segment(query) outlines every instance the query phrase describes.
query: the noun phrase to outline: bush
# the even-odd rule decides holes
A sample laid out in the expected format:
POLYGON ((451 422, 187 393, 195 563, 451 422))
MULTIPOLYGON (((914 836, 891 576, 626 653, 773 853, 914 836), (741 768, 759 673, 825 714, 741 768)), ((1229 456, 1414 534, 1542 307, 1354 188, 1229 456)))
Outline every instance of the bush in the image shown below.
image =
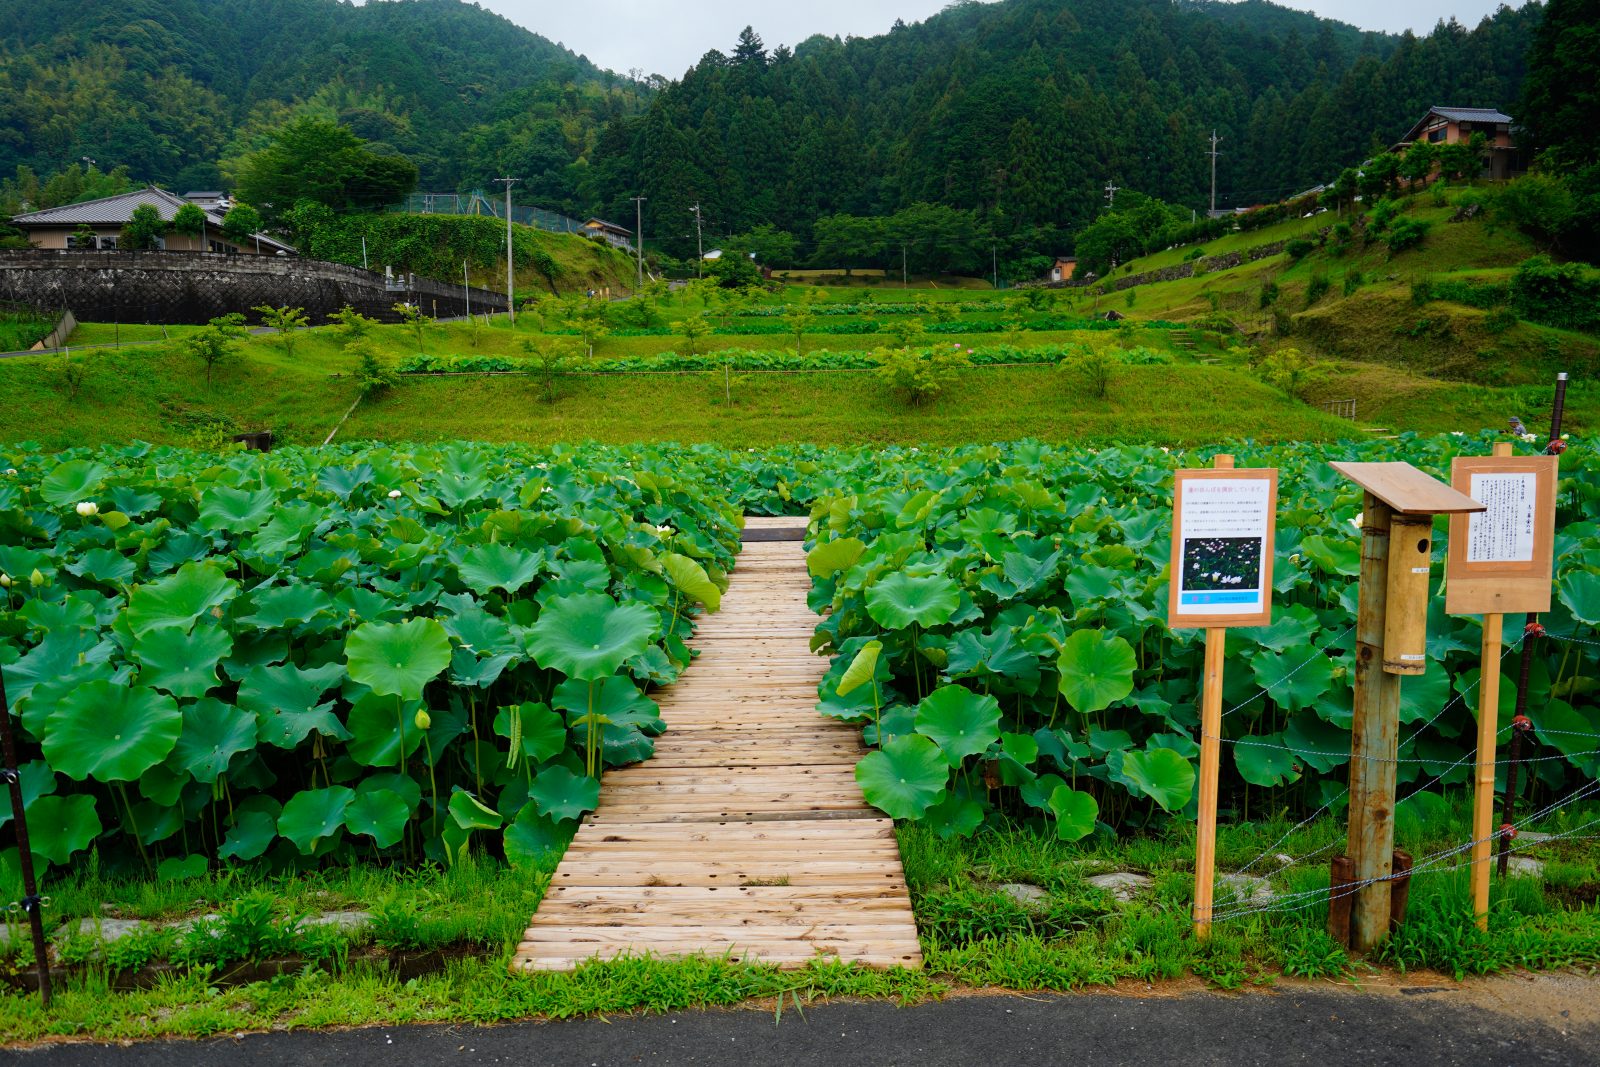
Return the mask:
POLYGON ((1553 243, 1571 224, 1577 209, 1576 200, 1564 179, 1549 175, 1536 173, 1527 175, 1508 184, 1497 193, 1491 203, 1491 213, 1495 221, 1510 225, 1544 242, 1553 243))
POLYGON ((1394 200, 1384 199, 1377 202, 1367 216, 1366 234, 1369 241, 1381 235, 1401 212, 1401 206, 1394 200))
POLYGON ((1292 398, 1305 402, 1309 388, 1327 376, 1328 369, 1293 347, 1284 347, 1271 354, 1259 363, 1256 369, 1262 380, 1279 389, 1292 398))
POLYGON ((1364 273, 1356 269, 1352 269, 1346 273, 1343 281, 1342 292, 1345 297, 1353 295, 1366 281, 1364 273))
POLYGON ((1411 218, 1398 219, 1390 225, 1387 243, 1391 256, 1396 255, 1405 250, 1420 245, 1431 226, 1428 222, 1411 218))
POLYGON ((1258 307, 1265 310, 1275 304, 1280 295, 1279 287, 1275 282, 1269 281, 1262 284, 1259 293, 1258 307))
POLYGON ((1076 356, 1061 363, 1057 370, 1076 376, 1089 395, 1097 399, 1103 399, 1107 396, 1114 371, 1116 359, 1109 351, 1096 346, 1083 346, 1076 356))
POLYGON ((1531 257, 1517 268, 1510 283, 1510 302, 1513 309, 1523 318, 1549 326, 1586 331, 1600 331, 1600 269, 1577 263, 1556 264, 1546 255, 1531 257))
POLYGON ((1311 307, 1327 293, 1331 286, 1330 280, 1326 274, 1314 273, 1308 284, 1305 301, 1307 309, 1311 307))
POLYGON ((1287 242, 1284 250, 1291 260, 1297 262, 1315 250, 1316 242, 1306 238, 1296 238, 1287 242))
POLYGON ((919 406, 937 397, 956 377, 959 371, 969 365, 969 361, 959 345, 948 348, 937 347, 931 350, 895 349, 879 351, 878 377, 910 404, 919 406))

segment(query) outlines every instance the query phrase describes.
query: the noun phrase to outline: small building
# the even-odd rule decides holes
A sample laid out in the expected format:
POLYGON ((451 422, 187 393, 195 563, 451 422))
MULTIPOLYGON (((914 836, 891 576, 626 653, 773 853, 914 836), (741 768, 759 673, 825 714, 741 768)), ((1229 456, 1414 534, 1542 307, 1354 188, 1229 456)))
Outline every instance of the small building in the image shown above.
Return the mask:
POLYGON ((602 240, 616 247, 628 250, 632 249, 631 239, 632 231, 601 219, 592 217, 585 222, 582 228, 585 235, 593 239, 602 240))
POLYGON ((1053 284, 1064 283, 1070 281, 1075 273, 1077 261, 1075 257, 1062 257, 1058 256, 1046 276, 1046 282, 1053 284))
POLYGON ((24 232, 32 246, 42 249, 116 249, 122 233, 136 208, 146 204, 155 208, 164 222, 170 223, 180 208, 193 202, 206 216, 206 226, 200 235, 191 235, 169 231, 158 239, 158 247, 164 250, 275 255, 295 253, 295 248, 264 233, 255 233, 247 242, 237 242, 221 233, 224 217, 233 204, 221 193, 196 193, 194 201, 150 185, 140 190, 14 216, 11 224, 24 232))
POLYGON ((1437 145, 1452 144, 1469 141, 1474 134, 1483 134, 1486 140, 1487 156, 1483 177, 1498 180, 1507 179, 1523 169, 1512 135, 1513 118, 1495 109, 1436 107, 1430 109, 1390 150, 1396 153, 1403 153, 1419 140, 1437 145))

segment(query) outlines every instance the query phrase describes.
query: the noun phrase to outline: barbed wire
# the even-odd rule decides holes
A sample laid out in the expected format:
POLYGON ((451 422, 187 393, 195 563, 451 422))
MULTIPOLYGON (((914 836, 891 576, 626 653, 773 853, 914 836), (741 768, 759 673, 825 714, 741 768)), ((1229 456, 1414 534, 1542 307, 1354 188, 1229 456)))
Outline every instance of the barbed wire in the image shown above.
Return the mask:
POLYGON ((1223 712, 1221 718, 1226 718, 1254 703, 1262 697, 1270 694, 1272 690, 1286 682, 1312 663, 1316 662, 1319 658, 1330 658, 1327 652, 1346 636, 1354 631, 1355 625, 1351 624, 1346 629, 1317 648, 1312 656, 1278 679, 1271 686, 1264 687, 1248 698, 1223 712))

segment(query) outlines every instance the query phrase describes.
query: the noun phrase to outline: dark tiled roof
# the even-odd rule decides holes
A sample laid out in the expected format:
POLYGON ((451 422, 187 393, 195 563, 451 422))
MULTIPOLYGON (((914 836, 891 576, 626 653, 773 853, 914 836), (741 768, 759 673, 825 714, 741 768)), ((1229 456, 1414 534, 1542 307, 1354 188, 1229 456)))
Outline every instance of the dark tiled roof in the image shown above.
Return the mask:
MULTIPOLYGON (((72 227, 80 225, 117 226, 125 225, 136 208, 142 205, 153 205, 164 222, 171 222, 179 209, 192 202, 169 192, 150 185, 143 189, 104 198, 13 216, 13 224, 25 227, 72 227)), ((221 227, 225 213, 211 208, 201 207, 210 225, 221 227)), ((265 234, 256 234, 262 244, 292 252, 293 247, 265 234)))

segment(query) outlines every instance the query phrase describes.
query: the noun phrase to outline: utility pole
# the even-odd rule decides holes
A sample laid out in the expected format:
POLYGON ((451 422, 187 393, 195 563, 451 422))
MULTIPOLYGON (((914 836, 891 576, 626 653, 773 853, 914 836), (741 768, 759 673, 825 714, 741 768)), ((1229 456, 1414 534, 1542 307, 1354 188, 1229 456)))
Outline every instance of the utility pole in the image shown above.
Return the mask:
POLYGON ((994 289, 998 290, 997 252, 996 244, 991 241, 992 271, 993 279, 992 284, 994 289))
POLYGON ((902 243, 902 289, 908 288, 907 263, 907 254, 906 245, 902 243))
POLYGON ((471 318, 470 299, 470 281, 468 275, 468 264, 466 260, 463 261, 463 276, 464 286, 463 290, 465 309, 465 314, 470 323, 471 318))
POLYGON ((643 239, 642 232, 642 203, 648 198, 641 196, 636 196, 632 198, 636 205, 636 243, 637 275, 636 292, 641 291, 643 283, 642 254, 643 239))
POLYGON ((1108 209, 1114 207, 1114 198, 1116 193, 1121 191, 1119 187, 1115 186, 1114 182, 1108 180, 1105 189, 1105 193, 1108 205, 1108 209))
POLYGON ((697 243, 697 278, 703 276, 703 265, 704 259, 701 206, 697 203, 692 208, 696 221, 697 243))
POLYGON ((1211 137, 1211 149, 1208 154, 1211 160, 1211 180, 1210 213, 1214 218, 1216 210, 1216 167, 1219 154, 1217 146, 1222 139, 1216 133, 1214 128, 1211 137))
POLYGON ((506 229, 506 280, 508 315, 508 321, 511 328, 515 330, 514 280, 511 187, 518 179, 510 177, 493 179, 505 185, 506 229))

